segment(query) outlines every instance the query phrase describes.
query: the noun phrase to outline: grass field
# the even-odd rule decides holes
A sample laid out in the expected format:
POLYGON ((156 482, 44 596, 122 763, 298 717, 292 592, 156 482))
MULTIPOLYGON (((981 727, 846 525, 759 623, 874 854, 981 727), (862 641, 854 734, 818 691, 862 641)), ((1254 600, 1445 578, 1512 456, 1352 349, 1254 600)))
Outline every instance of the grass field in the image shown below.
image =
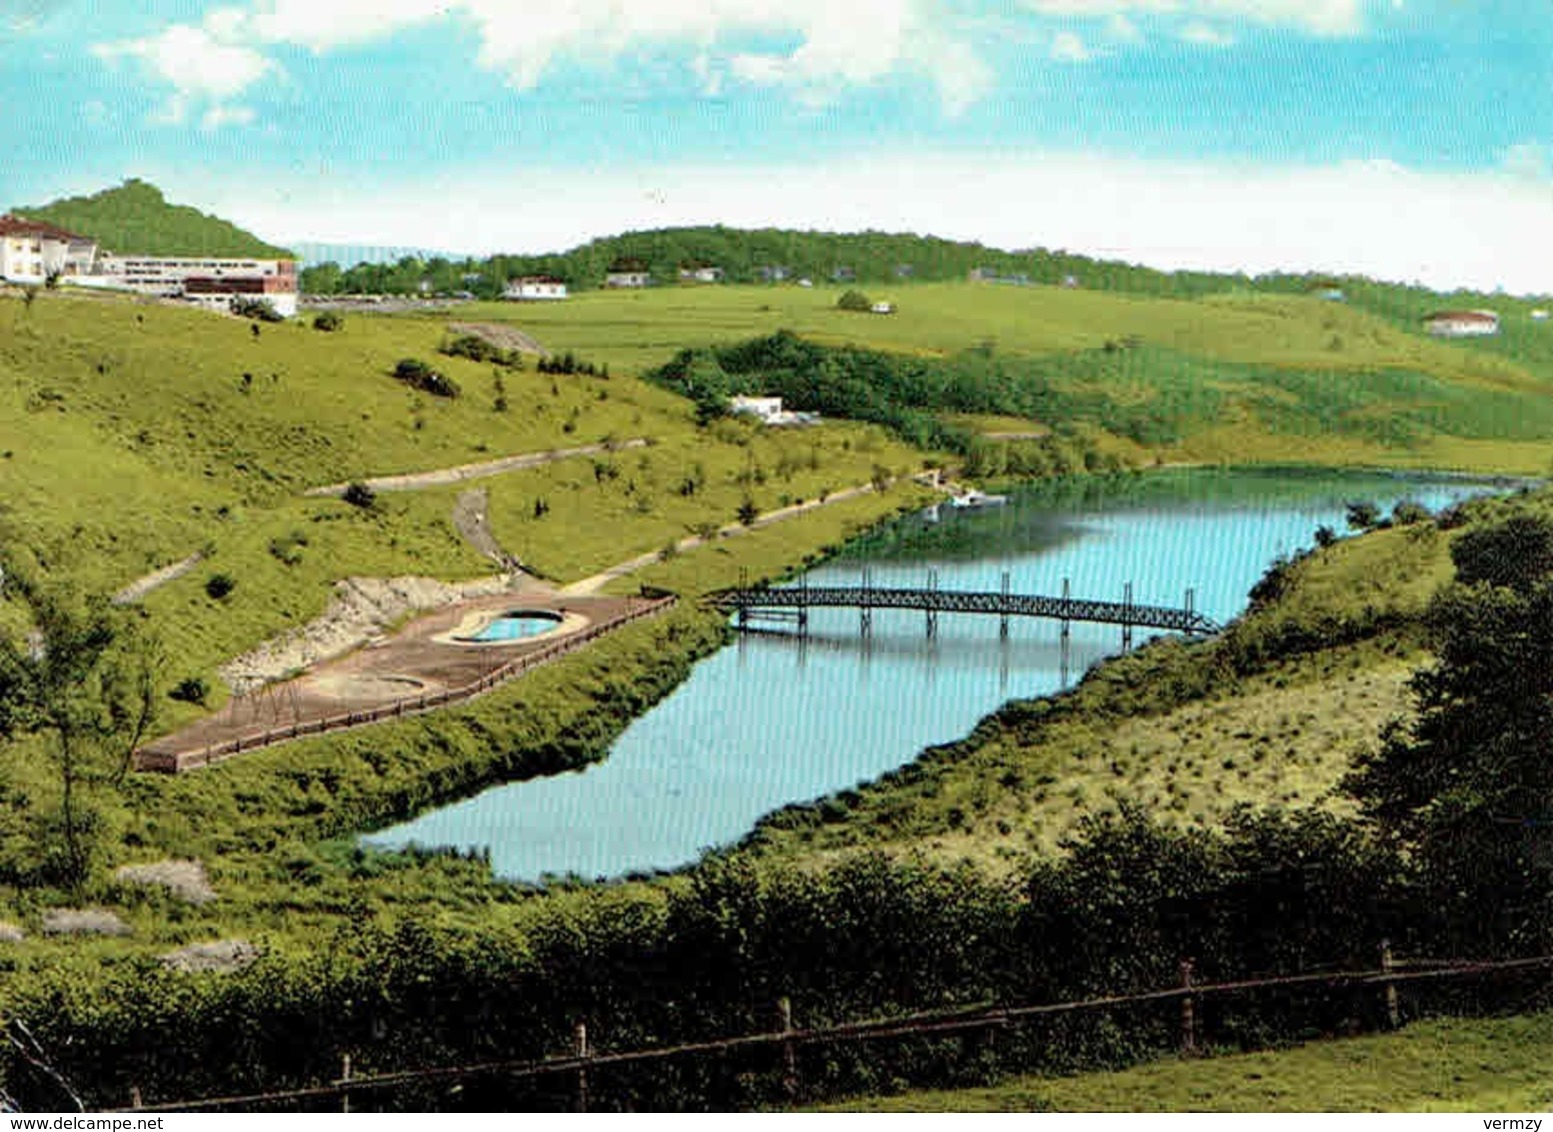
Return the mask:
MULTIPOLYGON (((1245 292, 1188 301, 1055 288, 932 283, 896 287, 899 314, 880 316, 836 310, 837 289, 742 286, 584 292, 561 304, 483 304, 461 310, 461 317, 514 323, 549 346, 635 373, 665 362, 683 346, 725 344, 787 328, 821 343, 933 356, 987 349, 1049 385, 1069 424, 1093 431, 1098 447, 1141 463, 1267 460, 1470 469, 1524 474, 1546 472, 1553 433, 1553 334, 1518 310, 1506 312, 1506 334, 1487 343, 1447 343, 1428 338, 1418 327, 1423 309, 1365 308, 1307 297, 1245 292)), ((1057 421, 996 416, 967 422, 975 431, 1016 434, 1044 429, 1057 421)))
POLYGON ((988 1088, 914 1092, 834 1106, 831 1111, 917 1112, 1433 1112, 1525 1113, 1546 1111, 1553 1102, 1553 1086, 1546 1069, 1553 1052, 1553 1016, 1540 1014, 1513 1018, 1432 1020, 1415 1023, 1397 1034, 1324 1042, 1273 1052, 1223 1055, 1204 1059, 1170 1059, 1122 1071, 1061 1078, 1021 1078, 988 1088))

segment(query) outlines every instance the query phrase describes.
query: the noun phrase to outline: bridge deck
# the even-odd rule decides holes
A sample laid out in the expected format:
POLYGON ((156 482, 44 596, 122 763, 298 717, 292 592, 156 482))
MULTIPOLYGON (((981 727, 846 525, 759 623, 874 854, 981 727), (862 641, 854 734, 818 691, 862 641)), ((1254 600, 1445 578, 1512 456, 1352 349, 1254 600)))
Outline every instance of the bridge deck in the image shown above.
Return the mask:
POLYGON ((1213 620, 1191 609, 1040 595, 924 589, 872 587, 809 587, 728 590, 714 596, 715 604, 730 611, 796 610, 819 608, 898 609, 915 611, 1027 617, 1121 625, 1193 634, 1213 634, 1220 628, 1213 620))

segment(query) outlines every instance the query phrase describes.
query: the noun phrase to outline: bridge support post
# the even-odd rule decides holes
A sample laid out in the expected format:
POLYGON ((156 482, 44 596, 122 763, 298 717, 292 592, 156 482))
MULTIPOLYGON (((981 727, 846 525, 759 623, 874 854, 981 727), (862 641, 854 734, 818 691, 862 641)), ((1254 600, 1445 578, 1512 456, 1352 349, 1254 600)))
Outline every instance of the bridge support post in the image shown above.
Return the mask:
POLYGON ((1124 588, 1122 633, 1122 649, 1124 653, 1131 650, 1133 637, 1133 625, 1131 619, 1131 615, 1133 604, 1133 583, 1127 582, 1124 588))
POLYGON ((1009 615, 1008 611, 1011 586, 1011 580, 1009 571, 1004 571, 1001 576, 1001 603, 999 623, 999 633, 1000 639, 1007 640, 1009 633, 1009 615))
POLYGON ((862 571, 860 611, 860 634, 865 638, 871 637, 872 621, 871 573, 869 568, 865 566, 862 571))
POLYGON ((936 637, 938 611, 935 604, 938 590, 938 574, 936 569, 930 568, 928 572, 928 602, 926 610, 926 634, 929 639, 936 637))
MULTIPOLYGON (((1069 684, 1070 659, 1071 620, 1065 616, 1061 620, 1060 636, 1061 656, 1061 683, 1064 688, 1069 684)), ((1070 579, 1064 577, 1062 597, 1064 611, 1068 610, 1071 599, 1070 579)))
POLYGON ((800 639, 806 639, 809 617, 808 607, 809 603, 809 590, 807 573, 800 578, 799 606, 797 616, 797 621, 800 639))

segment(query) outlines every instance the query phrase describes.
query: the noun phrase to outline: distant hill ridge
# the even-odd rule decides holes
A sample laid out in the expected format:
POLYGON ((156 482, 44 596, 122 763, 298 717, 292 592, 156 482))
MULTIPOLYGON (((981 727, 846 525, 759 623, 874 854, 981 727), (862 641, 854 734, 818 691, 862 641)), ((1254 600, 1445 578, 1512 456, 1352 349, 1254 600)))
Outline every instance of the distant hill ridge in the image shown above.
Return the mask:
POLYGON ((120 254, 271 258, 292 258, 292 252, 269 244, 231 223, 188 206, 169 203, 157 186, 134 178, 121 185, 90 196, 74 197, 35 207, 15 207, 14 215, 50 223, 96 240, 102 248, 120 254))

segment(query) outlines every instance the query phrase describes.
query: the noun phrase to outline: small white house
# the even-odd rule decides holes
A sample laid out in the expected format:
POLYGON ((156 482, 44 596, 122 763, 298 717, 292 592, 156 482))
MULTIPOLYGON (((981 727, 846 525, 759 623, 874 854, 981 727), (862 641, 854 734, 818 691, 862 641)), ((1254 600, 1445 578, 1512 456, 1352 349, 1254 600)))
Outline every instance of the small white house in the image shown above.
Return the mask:
POLYGON ((720 283, 725 275, 720 267, 704 265, 687 265, 679 268, 679 279, 683 282, 710 284, 720 283))
POLYGON ((1549 320, 1549 311, 1545 309, 1539 308, 1530 311, 1530 318, 1534 321, 1542 322, 1549 320))
POLYGON ((515 301, 550 301, 563 300, 568 297, 567 284, 562 280, 554 276, 542 275, 523 277, 509 282, 503 293, 503 299, 515 301))
POLYGON ((729 409, 732 414, 755 416, 764 423, 771 423, 782 416, 782 397, 756 397, 739 395, 730 398, 729 409))
POLYGON ((1497 312, 1486 310, 1452 310, 1436 312, 1424 318, 1424 326, 1430 335, 1442 337, 1462 337, 1491 336, 1499 333, 1500 321, 1497 312))
POLYGON ((645 288, 651 283, 648 265, 639 259, 623 258, 613 262, 607 270, 605 286, 609 288, 645 288))
POLYGON ((873 314, 888 315, 895 313, 896 308, 893 303, 886 301, 873 302, 870 309, 873 314))

